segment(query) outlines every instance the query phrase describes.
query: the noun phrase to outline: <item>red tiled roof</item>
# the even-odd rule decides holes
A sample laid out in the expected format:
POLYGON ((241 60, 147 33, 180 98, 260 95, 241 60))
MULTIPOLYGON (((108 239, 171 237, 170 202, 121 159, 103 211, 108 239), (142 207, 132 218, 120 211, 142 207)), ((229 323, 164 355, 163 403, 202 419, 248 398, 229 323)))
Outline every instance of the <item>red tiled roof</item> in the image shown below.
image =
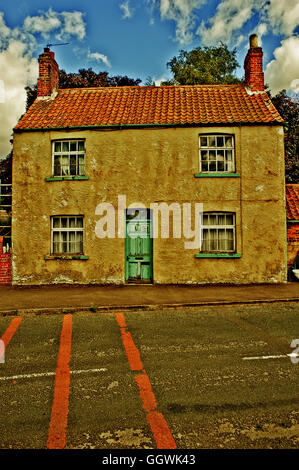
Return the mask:
POLYGON ((286 203, 287 219, 290 220, 299 220, 299 184, 286 184, 286 203))
POLYGON ((111 87, 59 89, 55 99, 36 100, 25 115, 20 120, 15 129, 56 128, 78 126, 147 125, 184 125, 250 123, 263 123, 284 122, 271 102, 266 93, 249 94, 246 90, 244 85, 197 85, 195 86, 167 86, 155 87, 151 86, 111 87))

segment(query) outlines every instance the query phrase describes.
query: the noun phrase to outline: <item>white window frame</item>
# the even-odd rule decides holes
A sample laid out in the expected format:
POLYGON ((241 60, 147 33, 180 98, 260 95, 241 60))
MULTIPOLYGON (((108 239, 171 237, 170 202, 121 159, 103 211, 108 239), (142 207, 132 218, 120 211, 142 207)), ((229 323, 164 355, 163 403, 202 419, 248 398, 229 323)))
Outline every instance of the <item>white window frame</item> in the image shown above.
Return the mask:
POLYGON ((56 255, 67 255, 80 254, 84 254, 84 217, 80 215, 60 215, 58 216, 51 216, 51 254, 56 255), (67 233, 67 251, 54 251, 54 233, 59 233, 59 243, 62 244, 63 242, 61 234, 63 233, 67 233), (82 250, 78 251, 70 251, 70 243, 82 243, 82 250), (82 226, 71 227, 69 221, 74 218, 77 220, 78 219, 82 220, 82 226), (69 236, 71 232, 75 232, 75 241, 71 242, 69 236), (61 219, 67 219, 67 227, 62 227, 61 219), (82 241, 77 241, 76 233, 82 233, 82 241), (56 220, 60 219, 60 227, 54 227, 54 221, 58 221, 56 220))
POLYGON ((85 174, 85 139, 71 139, 67 140, 63 139, 61 140, 56 140, 52 141, 52 173, 53 177, 84 176, 85 174), (60 174, 55 174, 55 157, 60 155, 60 174), (76 157, 76 171, 71 173, 71 159, 72 155, 76 157), (68 157, 68 164, 64 167, 61 161, 62 157, 68 157), (79 164, 79 156, 83 156, 83 164, 79 164), (68 144, 69 150, 63 150, 64 144, 68 144), (79 150, 79 142, 83 144, 83 150, 79 150), (70 150, 72 143, 72 146, 76 145, 76 150, 70 150), (60 145, 60 151, 56 149, 56 144, 60 145), (81 165, 83 168, 81 171, 81 165))
MULTIPOLYGON (((236 253, 236 216, 234 212, 214 212, 204 212, 202 222, 202 243, 201 252, 204 253, 236 253), (212 240, 217 240, 217 249, 204 249, 204 240, 205 242, 204 234, 205 230, 211 231, 212 230, 217 230, 217 238, 212 240), (217 218, 225 216, 233 217, 233 224, 229 224, 225 223, 220 225, 219 223, 215 224, 214 225, 210 224, 210 217, 208 221, 209 223, 205 225, 205 216, 212 216, 216 216, 217 218), (225 235, 227 231, 232 231, 233 235, 233 249, 228 249, 227 244, 227 240, 231 240, 231 238, 226 237, 222 239, 219 238, 219 233, 221 229, 221 231, 225 230, 225 235), (220 241, 225 242, 226 244, 226 249, 220 249, 219 247, 220 241)), ((208 236, 209 243, 211 243, 212 238, 208 236)))
POLYGON ((222 174, 227 173, 236 173, 235 164, 235 140, 233 134, 199 134, 199 173, 218 173, 222 174), (216 162, 215 169, 210 169, 210 165, 211 162, 216 162), (208 162, 208 168, 203 168, 203 162, 208 162), (204 153, 208 155, 208 159, 204 161, 203 157, 204 153), (203 145, 202 140, 207 139, 207 145, 203 145), (230 138, 231 140, 231 146, 227 143, 230 138), (222 138, 224 145, 217 145, 221 143, 222 138), (223 164, 223 169, 219 169, 220 165, 223 164), (231 152, 231 161, 229 158, 229 152, 231 152), (223 159, 219 158, 223 153, 223 159), (214 156, 213 153, 215 154, 215 158, 211 158, 214 156), (213 141, 215 141, 215 145, 213 145, 213 141))

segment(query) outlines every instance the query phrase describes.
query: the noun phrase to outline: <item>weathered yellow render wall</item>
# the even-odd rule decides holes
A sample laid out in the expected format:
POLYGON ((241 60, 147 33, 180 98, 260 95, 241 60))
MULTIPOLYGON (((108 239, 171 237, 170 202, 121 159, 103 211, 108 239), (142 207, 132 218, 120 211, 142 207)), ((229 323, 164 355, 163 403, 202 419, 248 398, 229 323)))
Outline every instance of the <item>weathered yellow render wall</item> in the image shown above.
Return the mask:
POLYGON ((199 284, 212 283, 243 283, 286 282, 286 224, 285 220, 283 130, 281 126, 246 126, 222 128, 176 128, 26 132, 14 135, 13 184, 13 284, 86 283, 110 283, 123 284, 125 275, 125 257, 124 238, 100 239, 95 236, 95 225, 99 217, 94 214, 98 204, 105 201, 117 205, 117 195, 126 195, 128 205, 134 202, 141 203, 148 207, 152 202, 200 202, 206 211, 232 211, 236 213, 236 228, 237 252, 243 256, 239 259, 200 259, 193 257, 198 250, 184 249, 184 239, 154 239, 154 282, 199 284), (193 174, 198 173, 198 134, 219 132, 235 134, 236 171, 241 174, 241 178, 195 178, 193 174), (84 215, 84 253, 89 256, 89 260, 45 260, 45 256, 50 254, 50 215, 84 215), (51 140, 65 138, 86 138, 86 174, 90 180, 46 182, 44 178, 52 176, 51 140))

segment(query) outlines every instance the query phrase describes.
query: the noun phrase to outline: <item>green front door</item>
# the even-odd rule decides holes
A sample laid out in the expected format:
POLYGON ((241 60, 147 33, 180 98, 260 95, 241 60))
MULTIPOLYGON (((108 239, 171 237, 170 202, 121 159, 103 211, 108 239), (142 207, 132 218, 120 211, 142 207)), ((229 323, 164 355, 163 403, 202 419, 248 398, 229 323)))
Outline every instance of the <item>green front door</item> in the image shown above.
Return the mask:
POLYGON ((151 236, 151 226, 150 211, 143 209, 138 209, 126 212, 126 232, 125 255, 126 259, 125 264, 126 281, 136 283, 151 283, 153 279, 153 264, 152 260, 153 244, 153 240, 151 236))

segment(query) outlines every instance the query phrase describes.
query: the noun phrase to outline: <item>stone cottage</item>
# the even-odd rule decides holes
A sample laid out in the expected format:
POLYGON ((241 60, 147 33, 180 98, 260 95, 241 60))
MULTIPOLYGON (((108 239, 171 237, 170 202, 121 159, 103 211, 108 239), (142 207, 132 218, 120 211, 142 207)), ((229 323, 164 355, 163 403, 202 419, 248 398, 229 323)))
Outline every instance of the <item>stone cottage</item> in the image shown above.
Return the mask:
POLYGON ((25 285, 65 283, 122 285, 128 283, 179 284, 217 284, 278 283, 287 281, 287 272, 283 121, 264 90, 262 50, 258 45, 256 36, 252 36, 245 62, 245 83, 233 85, 151 86, 58 89, 59 70, 52 51, 46 48, 39 58, 38 97, 15 127, 13 140, 12 277, 14 285, 25 285))

